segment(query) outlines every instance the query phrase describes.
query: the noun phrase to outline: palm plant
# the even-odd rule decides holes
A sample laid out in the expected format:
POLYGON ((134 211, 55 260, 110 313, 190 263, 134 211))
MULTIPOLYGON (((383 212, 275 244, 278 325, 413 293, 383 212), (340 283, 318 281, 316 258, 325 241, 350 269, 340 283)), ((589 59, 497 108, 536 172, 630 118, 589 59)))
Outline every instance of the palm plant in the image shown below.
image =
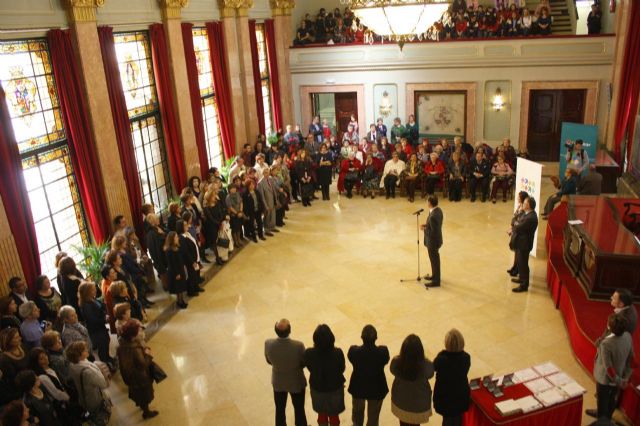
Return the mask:
POLYGON ((78 263, 78 266, 85 275, 87 279, 97 282, 101 279, 101 271, 106 254, 110 248, 110 242, 107 241, 101 244, 92 244, 85 246, 73 246, 74 249, 81 255, 84 260, 78 263))
POLYGON ((221 176, 223 176, 227 186, 230 184, 229 179, 231 170, 238 157, 239 156, 233 156, 233 157, 226 160, 224 164, 220 167, 220 172, 221 176))

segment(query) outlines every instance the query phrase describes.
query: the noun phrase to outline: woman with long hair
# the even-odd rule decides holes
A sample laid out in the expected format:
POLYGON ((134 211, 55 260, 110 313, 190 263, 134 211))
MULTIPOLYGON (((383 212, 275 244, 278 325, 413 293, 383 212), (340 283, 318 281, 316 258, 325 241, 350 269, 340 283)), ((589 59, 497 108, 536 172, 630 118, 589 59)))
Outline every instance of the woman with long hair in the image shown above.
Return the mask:
POLYGON ((111 372, 115 371, 115 365, 114 360, 109 354, 109 345, 110 339, 109 334, 105 326, 106 320, 106 308, 104 303, 96 299, 96 286, 93 282, 84 281, 80 286, 78 290, 79 303, 82 314, 92 343, 97 349, 100 360, 108 365, 111 372))
POLYGON ((177 302, 176 304, 180 309, 184 309, 188 306, 184 299, 184 294, 186 291, 186 270, 181 252, 180 251, 179 236, 174 230, 168 233, 163 249, 167 260, 168 269, 167 270, 169 285, 169 290, 171 294, 175 294, 177 298, 177 302))
POLYGON ((390 371, 395 376, 391 392, 392 412, 400 421, 400 426, 412 426, 427 423, 431 415, 431 388, 428 381, 434 374, 434 367, 430 360, 426 359, 423 346, 419 336, 410 333, 403 342, 399 355, 393 358, 390 365, 390 371))
POLYGON ((345 358, 341 349, 335 347, 335 337, 327 324, 321 324, 315 330, 313 336, 314 347, 306 349, 304 356, 304 363, 311 375, 309 379, 313 409, 318 413, 318 425, 340 425, 339 414, 345 410, 344 399, 344 382, 345 358))
POLYGON ((39 320, 45 320, 51 322, 52 324, 56 322, 57 318, 57 313, 62 304, 62 300, 61 296, 55 288, 51 286, 49 278, 45 275, 39 275, 35 281, 35 286, 34 301, 40 310, 40 315, 39 320))
POLYGON ((74 307, 78 311, 78 301, 77 294, 79 285, 84 279, 83 275, 78 270, 75 262, 72 257, 67 256, 60 259, 59 264, 58 262, 60 279, 58 285, 61 291, 63 305, 69 305, 74 307))

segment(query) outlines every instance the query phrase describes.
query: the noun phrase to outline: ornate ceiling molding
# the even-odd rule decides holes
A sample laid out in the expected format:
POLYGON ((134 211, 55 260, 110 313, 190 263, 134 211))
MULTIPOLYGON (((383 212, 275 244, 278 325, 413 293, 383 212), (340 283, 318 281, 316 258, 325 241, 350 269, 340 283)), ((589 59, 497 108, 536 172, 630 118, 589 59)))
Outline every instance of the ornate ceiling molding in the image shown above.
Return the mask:
POLYGON ((79 22, 94 22, 97 20, 96 15, 96 8, 104 6, 105 0, 67 0, 66 3, 69 20, 74 23, 79 22))
POLYGON ((163 21, 169 19, 181 19, 181 9, 188 6, 190 0, 158 0, 161 11, 163 21))
POLYGON ((286 16, 290 15, 295 6, 295 0, 270 0, 270 5, 274 16, 280 16, 284 15, 286 16))

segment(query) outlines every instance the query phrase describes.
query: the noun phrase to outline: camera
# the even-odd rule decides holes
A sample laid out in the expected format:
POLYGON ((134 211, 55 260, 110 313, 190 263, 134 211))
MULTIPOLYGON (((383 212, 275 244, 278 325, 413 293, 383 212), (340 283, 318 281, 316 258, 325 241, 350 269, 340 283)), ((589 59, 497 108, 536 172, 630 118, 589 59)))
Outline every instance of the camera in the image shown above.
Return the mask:
POLYGON ((571 140, 567 140, 564 145, 567 150, 567 151, 571 152, 574 148, 575 142, 571 140))

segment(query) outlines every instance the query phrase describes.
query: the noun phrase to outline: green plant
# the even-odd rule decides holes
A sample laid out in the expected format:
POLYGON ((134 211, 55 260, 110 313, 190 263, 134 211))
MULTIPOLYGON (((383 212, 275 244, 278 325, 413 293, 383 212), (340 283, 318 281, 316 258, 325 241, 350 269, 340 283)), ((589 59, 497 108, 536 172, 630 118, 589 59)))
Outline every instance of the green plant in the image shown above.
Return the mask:
POLYGON ((233 156, 232 158, 227 159, 220 169, 220 173, 224 178, 224 182, 226 182, 225 186, 227 186, 231 183, 229 181, 230 177, 230 173, 233 166, 235 162, 238 157, 237 156, 233 156))
POLYGON ((278 137, 277 134, 273 133, 271 133, 267 138, 268 145, 271 147, 272 146, 277 145, 278 141, 278 137))
POLYGON ((87 279, 97 282, 101 279, 101 271, 106 253, 110 250, 110 242, 108 241, 101 244, 92 244, 85 246, 73 246, 74 249, 85 259, 77 265, 85 275, 87 279))

